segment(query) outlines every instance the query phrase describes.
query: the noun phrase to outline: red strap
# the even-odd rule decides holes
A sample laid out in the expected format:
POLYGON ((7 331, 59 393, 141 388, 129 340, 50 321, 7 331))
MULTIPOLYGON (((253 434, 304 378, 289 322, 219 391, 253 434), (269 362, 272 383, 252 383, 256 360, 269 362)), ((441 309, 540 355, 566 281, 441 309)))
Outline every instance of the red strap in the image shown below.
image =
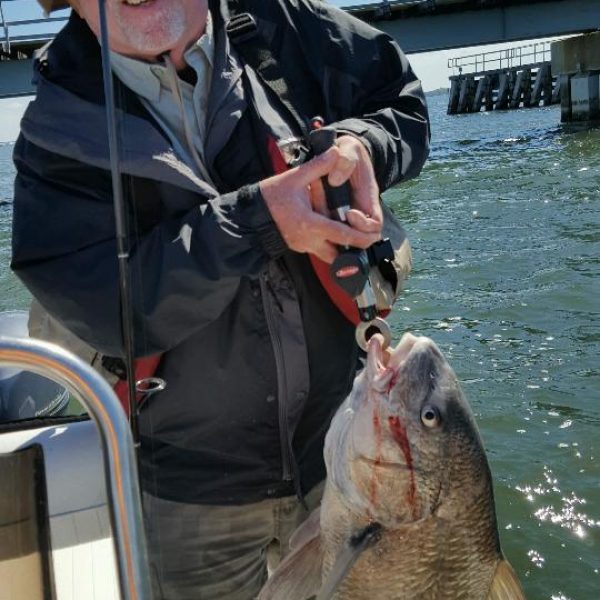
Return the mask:
MULTIPOLYGON (((160 354, 150 356, 134 360, 135 382, 139 381, 146 378, 154 376, 162 357, 160 354)), ((126 414, 129 415, 128 383, 127 380, 119 380, 114 386, 114 391, 118 398, 126 414)), ((139 403, 144 395, 137 393, 137 400, 139 403)))
POLYGON ((268 136, 267 143, 267 148, 268 152, 271 162, 275 174, 279 174, 289 170, 289 166, 287 165, 275 138, 272 136, 268 136))
MULTIPOLYGON (((310 253, 309 257, 313 268, 321 284, 332 301, 340 311, 352 324, 357 325, 360 323, 360 319, 357 306, 352 298, 339 286, 332 280, 329 271, 329 265, 310 253)), ((275 173, 281 173, 289 169, 283 157, 274 137, 269 135, 267 145, 268 151, 275 173)))
POLYGON ((352 297, 345 292, 342 288, 335 283, 331 277, 329 270, 329 265, 310 253, 309 257, 313 268, 320 282, 329 296, 331 300, 339 310, 352 324, 357 325, 360 323, 360 319, 357 306, 352 297))

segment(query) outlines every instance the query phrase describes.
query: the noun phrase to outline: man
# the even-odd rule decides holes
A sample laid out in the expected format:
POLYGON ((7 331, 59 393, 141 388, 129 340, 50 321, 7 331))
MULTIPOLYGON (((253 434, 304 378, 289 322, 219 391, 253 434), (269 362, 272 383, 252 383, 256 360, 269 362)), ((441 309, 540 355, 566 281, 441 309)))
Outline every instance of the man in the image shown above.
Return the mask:
MULTIPOLYGON (((319 483, 324 479, 323 441, 332 415, 351 387, 357 356, 353 326, 333 303, 317 277, 309 254, 331 263, 340 244, 366 248, 380 237, 384 220, 378 192, 419 173, 428 153, 428 118, 421 86, 394 41, 343 13, 315 0, 106 0, 122 147, 120 164, 129 214, 136 356, 163 354, 157 374, 166 381, 166 390, 152 397, 141 410, 141 468, 156 598, 218 598, 248 600, 256 595, 266 577, 266 554, 275 560, 286 551, 291 532, 319 502, 319 483), (337 132, 337 148, 276 176, 287 140, 304 135, 308 121, 318 114, 337 132), (349 180, 354 198, 347 225, 334 221, 325 206, 322 176, 335 186, 349 180)), ((116 252, 99 45, 98 0, 71 0, 74 11, 67 26, 37 61, 38 96, 25 114, 15 152, 16 169, 13 267, 49 315, 104 357, 122 357, 116 252)), ((48 11, 65 3, 39 0, 48 11)))

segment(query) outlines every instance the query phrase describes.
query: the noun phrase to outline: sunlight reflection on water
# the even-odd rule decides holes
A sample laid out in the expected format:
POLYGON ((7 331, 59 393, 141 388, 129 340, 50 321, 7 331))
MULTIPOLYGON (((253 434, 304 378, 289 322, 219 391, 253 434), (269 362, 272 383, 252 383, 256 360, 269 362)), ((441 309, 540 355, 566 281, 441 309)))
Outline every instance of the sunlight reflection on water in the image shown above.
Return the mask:
MULTIPOLYGON (((579 538, 585 537, 589 528, 600 527, 600 521, 590 517, 577 508, 588 504, 584 498, 580 498, 572 491, 564 495, 559 486, 559 482, 549 467, 544 466, 543 475, 543 481, 537 484, 519 486, 515 488, 523 493, 529 502, 537 504, 538 497, 543 497, 545 504, 534 511, 533 515, 542 522, 548 521, 551 523, 570 530, 579 538)), ((565 444, 560 444, 561 447, 569 447, 565 444)))

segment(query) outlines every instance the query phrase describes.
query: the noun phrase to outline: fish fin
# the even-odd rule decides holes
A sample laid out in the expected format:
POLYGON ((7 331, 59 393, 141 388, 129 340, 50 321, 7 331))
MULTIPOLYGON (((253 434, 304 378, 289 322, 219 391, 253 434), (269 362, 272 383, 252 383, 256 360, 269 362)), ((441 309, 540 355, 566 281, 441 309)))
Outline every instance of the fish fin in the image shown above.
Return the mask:
POLYGON ((289 542, 289 546, 292 551, 314 538, 320 535, 320 507, 319 507, 312 511, 305 521, 297 528, 290 538, 289 542))
POLYGON ((355 533, 341 549, 331 570, 325 579, 316 600, 328 600, 334 596, 335 592, 352 568, 363 552, 367 549, 378 543, 381 538, 382 527, 379 523, 375 522, 368 525, 355 533))
POLYGON ((262 589, 257 600, 307 600, 316 596, 321 586, 321 574, 323 558, 323 553, 320 535, 313 536, 307 539, 300 545, 295 545, 293 551, 280 563, 262 589))
POLYGON ((502 560, 498 563, 487 600, 526 600, 520 583, 515 572, 510 564, 506 560, 502 560))

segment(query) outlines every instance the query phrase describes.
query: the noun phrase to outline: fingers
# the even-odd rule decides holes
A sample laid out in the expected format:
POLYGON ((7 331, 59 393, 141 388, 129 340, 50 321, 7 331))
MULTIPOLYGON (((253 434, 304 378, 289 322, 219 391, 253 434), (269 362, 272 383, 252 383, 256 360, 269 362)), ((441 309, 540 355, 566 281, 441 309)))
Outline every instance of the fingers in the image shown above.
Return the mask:
POLYGON ((284 175, 294 181, 295 185, 305 187, 319 179, 329 174, 329 173, 336 163, 339 157, 339 149, 334 146, 322 154, 299 166, 285 173, 284 175))
POLYGON ((330 212, 328 208, 325 190, 321 179, 318 179, 310 185, 310 191, 311 203, 313 210, 324 216, 329 216, 330 212))
POLYGON ((379 198, 379 189, 372 166, 370 162, 360 162, 352 176, 351 181, 353 192, 354 206, 370 215, 375 219, 381 221, 382 215, 379 198))
POLYGON ((340 150, 340 155, 333 168, 330 172, 328 178, 329 184, 333 186, 339 186, 348 181, 358 165, 359 157, 355 149, 342 148, 340 150))
POLYGON ((328 180, 331 185, 338 186, 348 181, 352 189, 353 207, 367 215, 366 220, 356 216, 349 219, 351 224, 365 231, 373 231, 377 222, 380 229, 384 220, 379 199, 379 190, 372 163, 368 150, 358 139, 351 136, 341 136, 337 141, 340 155, 329 175, 328 180))
POLYGON ((311 226, 317 239, 322 239, 334 244, 342 246, 349 246, 363 248, 367 248, 380 239, 381 235, 379 231, 375 232, 364 232, 353 228, 343 223, 329 219, 320 215, 313 213, 311 226))
POLYGON ((383 222, 383 216, 379 198, 379 190, 371 165, 359 164, 351 179, 352 180, 354 207, 367 214, 370 218, 381 226, 383 222))
POLYGON ((382 219, 377 186, 368 152, 358 140, 345 136, 346 142, 341 142, 341 148, 335 147, 294 169, 260 182, 261 192, 275 222, 289 248, 298 252, 311 252, 327 263, 331 263, 337 255, 337 246, 348 246, 366 249, 381 238, 382 219), (347 212, 348 223, 344 223, 331 219, 321 178, 333 174, 333 182, 350 180, 353 190, 355 208, 347 212))
POLYGON ((371 167, 371 161, 370 156, 366 148, 357 138, 347 135, 342 135, 336 142, 340 154, 338 159, 330 173, 328 179, 330 185, 338 186, 349 180, 359 165, 366 163, 371 167))
POLYGON ((333 263, 338 254, 338 252, 334 244, 331 243, 324 240, 317 242, 310 251, 312 254, 316 255, 319 259, 328 264, 333 263))
POLYGON ((360 210, 352 209, 346 213, 347 222, 350 226, 364 233, 380 233, 382 228, 382 222, 367 215, 360 210))

